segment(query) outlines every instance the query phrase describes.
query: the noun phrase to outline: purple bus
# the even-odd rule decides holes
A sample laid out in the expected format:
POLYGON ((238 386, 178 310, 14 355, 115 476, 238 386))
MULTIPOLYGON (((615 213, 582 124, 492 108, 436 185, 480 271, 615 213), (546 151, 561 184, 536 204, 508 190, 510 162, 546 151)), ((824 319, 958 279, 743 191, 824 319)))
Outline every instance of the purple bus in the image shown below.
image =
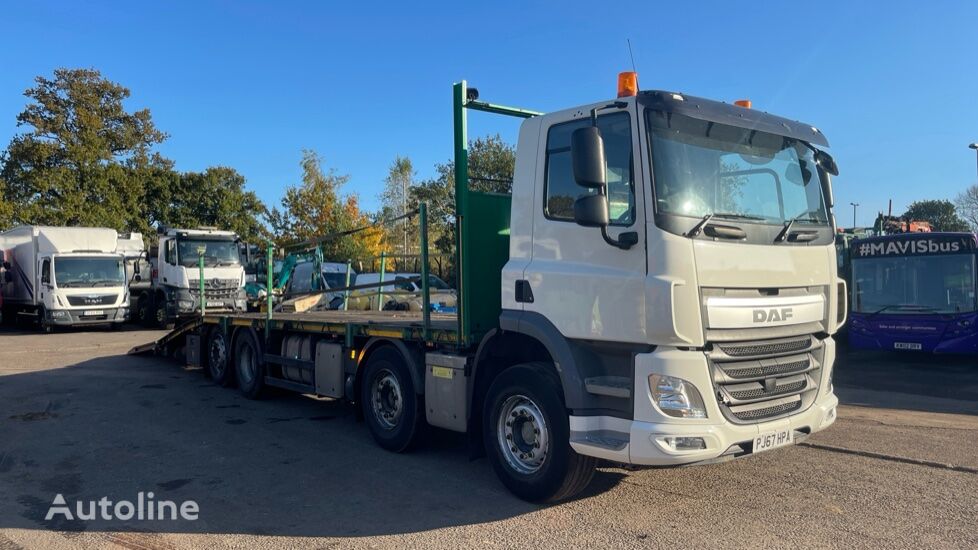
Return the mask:
POLYGON ((978 311, 976 279, 976 253, 978 242, 973 233, 906 233, 853 240, 850 249, 851 270, 851 309, 849 325, 850 347, 861 349, 906 350, 939 353, 978 353, 978 311))

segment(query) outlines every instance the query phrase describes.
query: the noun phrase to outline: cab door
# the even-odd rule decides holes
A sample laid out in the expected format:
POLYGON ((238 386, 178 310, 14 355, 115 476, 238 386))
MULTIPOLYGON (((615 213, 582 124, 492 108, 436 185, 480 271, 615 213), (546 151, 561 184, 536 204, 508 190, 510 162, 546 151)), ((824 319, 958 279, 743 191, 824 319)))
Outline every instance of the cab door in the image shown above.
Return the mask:
POLYGON ((534 297, 533 302, 524 304, 525 310, 541 313, 567 338, 627 342, 645 342, 645 306, 644 289, 646 273, 644 194, 639 186, 640 158, 636 116, 626 110, 608 111, 596 120, 604 142, 607 167, 609 209, 611 221, 608 231, 613 238, 624 232, 637 232, 638 243, 624 251, 605 242, 599 229, 576 225, 573 218, 573 205, 576 198, 591 191, 577 185, 573 177, 570 142, 573 131, 591 124, 587 110, 578 110, 564 116, 554 115, 548 128, 541 132, 542 163, 538 163, 534 200, 532 258, 524 272, 534 297))

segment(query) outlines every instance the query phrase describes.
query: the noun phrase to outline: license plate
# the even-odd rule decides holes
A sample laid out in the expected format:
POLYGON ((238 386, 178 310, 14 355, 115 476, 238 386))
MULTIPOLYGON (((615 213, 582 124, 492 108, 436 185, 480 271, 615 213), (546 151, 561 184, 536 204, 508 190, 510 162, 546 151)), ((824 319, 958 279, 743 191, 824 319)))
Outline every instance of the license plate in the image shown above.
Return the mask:
POLYGON ((755 453, 769 450, 783 446, 792 444, 793 440, 793 430, 789 428, 763 433, 756 437, 754 441, 753 452, 755 453))
POLYGON ((918 343, 912 343, 894 342, 894 349, 907 350, 922 350, 922 344, 918 343))
POLYGON ((104 310, 87 310, 83 311, 82 316, 100 316, 104 315, 104 310))

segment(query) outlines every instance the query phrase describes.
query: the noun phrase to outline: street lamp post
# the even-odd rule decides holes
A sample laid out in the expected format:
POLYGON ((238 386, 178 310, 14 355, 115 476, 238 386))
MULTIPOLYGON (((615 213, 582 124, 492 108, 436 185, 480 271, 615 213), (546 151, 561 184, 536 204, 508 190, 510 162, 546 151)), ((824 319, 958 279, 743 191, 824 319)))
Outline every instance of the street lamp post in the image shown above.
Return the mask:
POLYGON ((976 154, 976 164, 978 164, 978 142, 974 143, 969 144, 969 148, 975 150, 976 154))
POLYGON ((849 203, 852 205, 853 209, 853 222, 852 227, 855 228, 856 226, 856 209, 859 205, 859 203, 849 203))

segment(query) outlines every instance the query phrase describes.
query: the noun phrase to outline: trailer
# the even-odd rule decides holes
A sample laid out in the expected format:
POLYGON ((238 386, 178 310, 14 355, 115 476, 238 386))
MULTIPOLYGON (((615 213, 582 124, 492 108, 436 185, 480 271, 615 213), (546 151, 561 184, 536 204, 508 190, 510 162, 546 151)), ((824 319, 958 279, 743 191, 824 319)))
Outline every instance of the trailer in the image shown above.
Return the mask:
MULTIPOLYGON (((548 114, 484 102, 464 81, 454 85, 455 192, 457 304, 454 312, 432 312, 426 204, 418 209, 422 309, 418 311, 274 311, 270 296, 265 313, 206 313, 134 353, 185 351, 188 362, 202 367, 217 382, 257 399, 270 386, 354 403, 378 445, 402 453, 418 443, 421 432, 435 428, 467 433, 475 455, 486 455, 503 484, 519 497, 536 502, 570 498, 589 484, 598 460, 642 466, 676 466, 726 461, 796 443, 835 422, 837 399, 832 390, 833 334, 845 319, 846 288, 835 267, 831 177, 839 173, 816 127, 736 105, 665 91, 639 91, 635 73, 621 74, 618 98, 548 114), (521 118, 511 196, 473 191, 469 186, 467 112, 472 110, 521 118)), ((359 282, 330 292, 352 292, 389 284, 359 282)))
POLYGON ((129 306, 124 257, 117 252, 117 233, 113 229, 66 227, 20 226, 0 234, 0 248, 4 253, 4 267, 11 275, 5 276, 2 285, 4 317, 29 321, 49 332, 56 326, 71 326, 101 324, 118 327, 128 318, 129 306))

